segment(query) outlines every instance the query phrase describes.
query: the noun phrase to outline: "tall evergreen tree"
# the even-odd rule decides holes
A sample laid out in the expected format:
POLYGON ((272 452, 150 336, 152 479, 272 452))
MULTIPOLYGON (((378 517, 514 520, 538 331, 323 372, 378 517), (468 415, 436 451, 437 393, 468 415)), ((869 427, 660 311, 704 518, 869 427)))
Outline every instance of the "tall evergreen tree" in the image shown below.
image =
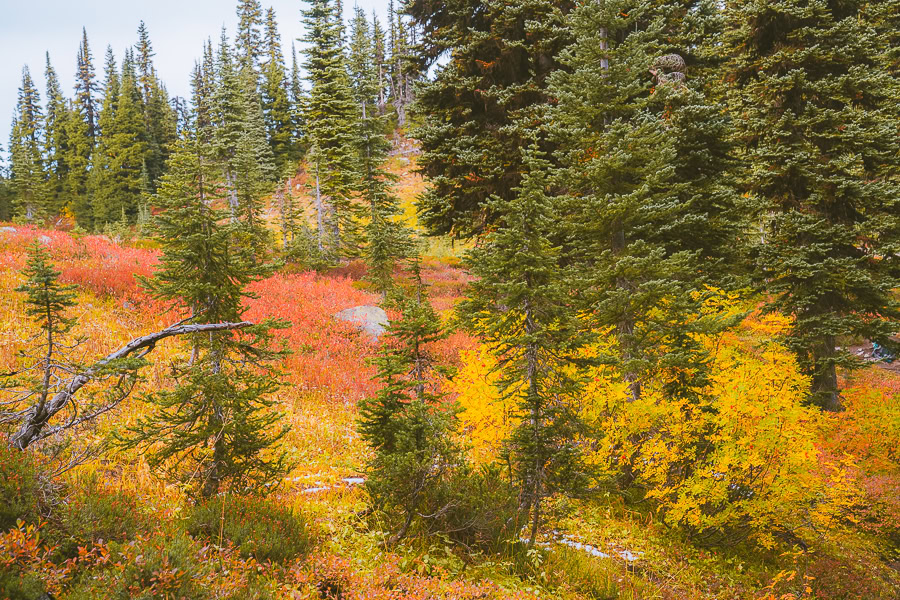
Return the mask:
POLYGON ((765 239, 758 249, 758 276, 774 299, 770 307, 795 317, 787 342, 796 351, 803 369, 812 377, 814 400, 829 411, 841 408, 836 369, 858 364, 847 352, 837 349, 841 338, 866 338, 889 345, 900 315, 893 290, 900 286, 897 253, 900 231, 898 223, 900 140, 897 135, 897 81, 884 58, 883 29, 867 15, 872 5, 861 0, 806 2, 795 0, 727 2, 728 20, 727 46, 732 55, 730 103, 734 114, 740 114, 738 140, 748 167, 747 190, 762 199, 765 239))
POLYGON ((501 365, 499 383, 500 392, 517 407, 515 431, 507 442, 510 462, 520 485, 520 510, 531 522, 529 543, 533 545, 541 524, 543 499, 552 493, 573 491, 583 483, 583 470, 576 438, 580 428, 576 410, 580 382, 569 367, 588 341, 577 317, 578 307, 573 302, 571 273, 565 267, 567 261, 562 248, 554 241, 557 236, 559 201, 552 193, 548 178, 549 162, 542 157, 535 139, 520 162, 526 167, 521 184, 510 199, 493 196, 488 207, 497 217, 496 226, 467 258, 470 270, 477 278, 461 308, 466 321, 490 347, 501 365))
POLYGON ((262 92, 261 96, 263 113, 265 118, 267 134, 277 172, 282 174, 289 163, 298 159, 294 146, 295 137, 291 102, 282 49, 274 9, 269 8, 266 13, 264 41, 265 60, 263 68, 262 92))
POLYGON ((305 68, 311 88, 306 105, 305 126, 308 134, 310 175, 313 182, 317 214, 319 247, 339 256, 354 255, 358 246, 358 208, 351 199, 356 185, 356 165, 354 147, 354 124, 358 116, 350 85, 343 45, 343 25, 337 5, 330 0, 309 0, 309 6, 302 12, 307 34, 303 41, 307 43, 305 68))
POLYGON ((154 55, 147 28, 142 20, 138 30, 138 42, 135 46, 135 67, 137 80, 141 93, 141 111, 144 119, 147 136, 144 160, 147 164, 148 173, 152 186, 162 173, 168 154, 168 148, 175 140, 176 116, 169 102, 168 94, 164 85, 159 80, 152 60, 154 55))
POLYGON ((413 266, 416 287, 411 296, 400 296, 396 303, 401 317, 391 323, 386 334, 388 338, 374 360, 382 387, 375 396, 360 402, 359 432, 375 453, 368 465, 366 488, 375 506, 389 514, 399 513, 400 520, 387 545, 393 545, 407 534, 417 517, 424 520, 441 516, 422 514, 421 506, 431 491, 442 484, 453 467, 460 463, 462 457, 450 434, 455 426, 453 409, 445 404, 441 395, 437 392, 434 372, 442 373, 431 354, 430 344, 446 337, 441 321, 425 294, 417 259, 413 266))
POLYGON ((7 169, 3 155, 3 148, 0 144, 0 220, 7 221, 12 218, 13 208, 12 191, 7 169))
POLYGON ((250 71, 237 71, 227 39, 223 30, 216 67, 218 79, 213 100, 215 118, 214 143, 217 158, 223 167, 229 204, 233 221, 242 223, 246 226, 253 246, 258 250, 265 244, 266 231, 260 220, 262 209, 262 198, 271 190, 276 177, 271 149, 268 143, 262 109, 254 87, 248 79, 251 75, 250 71))
POLYGON ((377 101, 377 106, 379 114, 383 115, 385 111, 386 107, 388 87, 387 86, 387 56, 385 32, 376 14, 373 10, 372 19, 373 57, 374 65, 376 71, 377 101))
POLYGON ((262 37, 263 19, 262 9, 259 0, 239 0, 236 11, 239 19, 237 34, 235 40, 235 54, 240 70, 250 69, 259 74, 260 65, 264 52, 262 37))
POLYGON ((22 71, 22 83, 19 89, 15 116, 10 137, 11 176, 18 213, 29 220, 47 216, 47 184, 42 152, 43 140, 43 114, 40 102, 40 95, 31 77, 29 69, 26 65, 22 71))
POLYGON ((83 31, 83 38, 78 51, 76 76, 75 95, 66 130, 69 142, 68 165, 68 175, 65 186, 70 205, 79 225, 89 230, 93 228, 93 211, 87 189, 92 154, 94 149, 99 128, 97 121, 99 115, 97 94, 98 90, 92 58, 85 28, 83 31))
POLYGON ((303 152, 305 141, 304 127, 305 103, 305 98, 301 81, 300 68, 295 45, 292 41, 292 61, 289 86, 289 99, 291 104, 292 130, 293 135, 292 144, 296 152, 296 158, 300 158, 303 152))
MULTIPOLYGON (((450 60, 436 74, 433 80, 422 85, 417 102, 425 124, 414 133, 421 143, 420 168, 431 184, 419 202, 420 222, 434 233, 467 236, 479 233, 494 220, 486 208, 488 199, 495 195, 510 198, 523 173, 520 148, 527 144, 520 131, 509 126, 532 107, 546 105, 551 99, 545 90, 547 76, 559 68, 558 54, 571 40, 571 32, 563 18, 576 4, 568 0, 525 0, 512 3, 498 0, 451 0, 447 2, 412 0, 406 7, 415 25, 424 32, 419 49, 422 59, 432 63, 449 52, 450 60)), ((390 38, 396 39, 395 26, 392 20, 390 38)))
POLYGON ((127 51, 120 79, 115 75, 115 66, 110 49, 109 54, 106 97, 100 119, 102 135, 94 154, 89 182, 95 226, 118 222, 135 222, 141 203, 149 137, 142 109, 142 98, 139 77, 132 53, 127 51))
POLYGON ((87 125, 87 130, 92 148, 95 144, 98 133, 97 120, 98 115, 96 94, 98 90, 95 78, 95 71, 92 57, 85 28, 83 28, 83 35, 81 44, 78 51, 75 92, 75 99, 78 112, 87 125))
MULTIPOLYGON (((149 462, 173 480, 194 484, 202 497, 210 497, 224 489, 265 491, 267 485, 278 482, 288 468, 286 455, 275 446, 288 430, 280 425, 271 394, 279 387, 270 363, 283 353, 271 344, 269 329, 280 324, 268 321, 236 333, 229 332, 195 336, 190 353, 172 367, 178 372, 176 388, 152 394, 146 398, 153 411, 130 429, 125 445, 146 448, 149 462)), ((155 198, 159 212, 154 229, 163 249, 159 270, 143 282, 152 293, 178 309, 186 307, 195 323, 238 322, 242 318, 247 285, 270 271, 255 260, 240 242, 240 226, 229 221, 226 211, 216 208, 222 176, 221 166, 208 155, 210 149, 194 137, 180 139, 155 198)))
POLYGON ((46 81, 46 109, 44 141, 44 150, 48 180, 48 203, 51 213, 57 214, 63 209, 66 202, 65 189, 65 183, 67 176, 67 155, 68 151, 67 122, 69 115, 67 103, 62 91, 57 74, 50 61, 49 51, 46 55, 45 77, 46 81))
POLYGON ((398 178, 383 168, 391 145, 385 134, 385 119, 378 110, 378 73, 374 61, 374 44, 365 13, 357 6, 351 25, 351 38, 349 56, 350 77, 354 98, 359 107, 360 118, 357 125, 359 174, 360 178, 359 191, 360 199, 366 204, 368 220, 365 232, 367 242, 365 256, 368 264, 369 276, 378 290, 386 293, 391 286, 394 267, 397 261, 408 253, 409 231, 395 218, 400 212, 399 201, 391 188, 398 178))

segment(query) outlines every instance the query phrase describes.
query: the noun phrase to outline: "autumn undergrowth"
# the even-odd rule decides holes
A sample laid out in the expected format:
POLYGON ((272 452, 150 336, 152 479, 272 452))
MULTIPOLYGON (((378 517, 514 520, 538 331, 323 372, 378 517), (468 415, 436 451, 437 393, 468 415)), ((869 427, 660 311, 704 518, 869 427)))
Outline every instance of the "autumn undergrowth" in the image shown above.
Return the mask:
MULTIPOLYGON (((369 451, 356 433, 356 403, 377 391, 370 362, 378 346, 350 325, 331 318, 340 309, 379 302, 353 271, 280 273, 252 285, 247 319, 284 318, 292 325, 278 333, 292 352, 282 365, 285 376, 277 398, 290 429, 284 444, 296 466, 266 499, 218 498, 196 507, 179 487, 158 480, 137 452, 102 453, 55 477, 56 485, 37 492, 38 478, 61 466, 36 464, 2 446, 0 460, 0 595, 33 599, 37 590, 48 590, 60 598, 143 597, 236 598, 492 598, 635 599, 894 598, 900 584, 891 565, 900 560, 900 455, 900 375, 874 366, 845 380, 845 413, 818 416, 792 407, 779 395, 766 396, 767 413, 756 413, 740 402, 793 383, 791 363, 772 342, 781 323, 754 316, 716 344, 716 358, 722 366, 713 384, 722 390, 709 413, 731 453, 705 457, 724 468, 736 456, 750 461, 775 451, 788 458, 772 464, 772 478, 755 481, 756 497, 805 506, 807 490, 820 490, 812 528, 793 538, 760 522, 762 538, 772 534, 769 548, 737 537, 727 544, 711 543, 703 535, 710 525, 725 527, 732 513, 695 513, 693 501, 717 490, 716 480, 695 476, 668 490, 665 479, 630 483, 599 477, 593 490, 581 499, 552 499, 540 546, 528 550, 511 535, 491 545, 474 543, 478 536, 423 532, 392 548, 386 547, 388 526, 368 512, 364 487, 343 480, 362 475, 369 451), (809 424, 793 437, 750 435, 767 416, 777 415, 783 425, 809 424), (826 478, 822 488, 777 487, 800 467, 826 478), (559 543, 563 536, 603 552, 603 558, 559 543)), ((10 370, 28 332, 18 294, 25 247, 36 237, 46 245, 66 282, 78 284, 78 325, 73 333, 84 337, 84 362, 100 357, 137 335, 159 329, 179 318, 141 290, 133 276, 150 274, 159 254, 140 240, 121 246, 101 236, 84 236, 17 226, 17 233, 0 235, 0 371, 10 370)), ((468 334, 455 331, 434 350, 441 362, 460 371, 445 391, 461 404, 465 439, 475 465, 499 454, 506 418, 503 403, 493 401, 488 357, 468 334)), ((161 343, 129 401, 53 448, 62 459, 102 446, 112 430, 128 426, 144 414, 141 392, 170 385, 170 361, 179 353, 178 341, 161 343)), ((615 454, 600 445, 591 457, 601 472, 624 458, 638 464, 648 457, 623 449, 622 442, 678 422, 663 402, 625 422, 610 420, 605 403, 585 408, 593 423, 614 435, 615 454)), ((471 280, 452 255, 437 252, 424 261, 424 277, 437 312, 447 321, 471 280)), ((600 370, 588 391, 591 397, 615 404, 614 373, 600 370)), ((484 490, 471 489, 472 510, 503 504, 484 490)), ((86 393, 101 393, 106 382, 86 387, 86 393)), ((778 525, 782 516, 775 510, 764 517, 778 525)))

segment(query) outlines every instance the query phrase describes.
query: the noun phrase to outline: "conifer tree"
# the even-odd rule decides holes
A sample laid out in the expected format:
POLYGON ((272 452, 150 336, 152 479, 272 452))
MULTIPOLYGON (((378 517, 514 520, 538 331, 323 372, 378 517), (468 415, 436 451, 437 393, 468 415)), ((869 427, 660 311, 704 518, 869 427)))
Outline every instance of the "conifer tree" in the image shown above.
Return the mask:
POLYGON ((76 306, 76 285, 64 285, 59 282, 60 272, 54 269, 48 252, 36 239, 28 248, 26 265, 22 272, 27 280, 14 291, 24 294, 25 316, 31 319, 40 330, 40 334, 32 340, 36 343, 23 353, 29 362, 12 380, 6 379, 3 383, 6 389, 19 387, 29 392, 36 400, 32 402, 32 413, 39 414, 44 411, 49 400, 72 367, 71 352, 80 342, 69 335, 77 320, 70 315, 72 308, 76 306))
POLYGON ((401 317, 389 325, 385 340, 374 362, 377 368, 376 378, 382 383, 381 389, 374 397, 361 401, 358 429, 361 436, 374 451, 374 457, 368 465, 366 487, 375 507, 391 515, 395 513, 401 515, 398 525, 387 544, 392 545, 407 535, 416 517, 423 519, 433 518, 440 515, 423 516, 420 508, 428 494, 443 482, 452 469, 462 458, 450 435, 455 425, 454 409, 446 405, 437 388, 434 372, 441 373, 430 352, 429 345, 447 336, 425 293, 417 258, 413 264, 415 289, 410 296, 401 295, 395 300, 401 317))
POLYGON ((386 107, 387 89, 387 75, 386 70, 387 64, 385 32, 376 14, 373 10, 372 20, 373 57, 374 65, 376 72, 377 106, 380 115, 384 115, 386 107))
POLYGON ((43 114, 40 103, 40 96, 31 77, 29 69, 26 65, 22 71, 22 83, 19 89, 15 116, 10 137, 11 176, 18 213, 29 220, 47 216, 47 184, 42 152, 43 140, 43 114))
POLYGON ((391 146, 385 134, 386 126, 384 117, 378 112, 378 72, 373 61, 375 54, 373 41, 365 13, 357 7, 352 23, 349 62, 352 89, 361 116, 357 125, 358 135, 358 158, 360 181, 359 196, 366 205, 369 220, 365 230, 367 243, 365 253, 368 266, 368 274, 378 290, 384 293, 391 288, 394 265, 408 253, 409 231, 394 218, 400 213, 399 202, 391 187, 398 178, 383 168, 391 146))
POLYGON ((132 54, 128 51, 122 66, 121 80, 116 74, 111 48, 108 53, 106 96, 100 118, 102 134, 94 155, 89 183, 95 227, 116 222, 133 223, 136 219, 142 196, 142 175, 145 169, 149 136, 143 114, 141 90, 132 54))
POLYGON ((192 90, 191 102, 193 109, 193 126, 199 141, 204 144, 209 145, 213 143, 215 132, 216 106, 215 102, 216 86, 216 71, 214 55, 211 40, 204 43, 203 58, 195 67, 191 82, 192 90))
MULTIPOLYGON (((194 485, 202 497, 210 497, 224 489, 236 491, 266 491, 268 485, 278 482, 288 468, 286 454, 275 447, 288 429, 280 425, 271 394, 279 388, 271 363, 283 353, 272 345, 269 329, 280 324, 268 321, 235 334, 231 332, 194 336, 190 353, 174 365, 177 383, 176 388, 151 394, 146 400, 154 410, 132 427, 123 442, 126 446, 146 448, 150 465, 161 470, 169 479, 194 485)), ((245 286, 270 271, 256 260, 240 241, 240 225, 230 222, 227 212, 215 207, 222 178, 221 165, 210 158, 209 149, 194 136, 180 139, 155 197, 159 212, 154 228, 163 250, 160 267, 152 278, 142 281, 155 296, 180 309, 188 309, 193 323, 239 322, 245 309, 243 302, 249 295, 245 286)))
POLYGON ((141 108, 147 134, 145 158, 151 185, 155 185, 156 179, 162 174, 168 154, 168 148, 175 140, 176 116, 169 102, 168 94, 163 84, 159 81, 152 61, 154 54, 146 25, 141 21, 138 31, 138 42, 134 48, 136 53, 135 64, 136 75, 141 93, 141 108))
POLYGON ((867 18, 871 4, 856 0, 841 2, 759 1, 727 2, 728 18, 727 46, 731 54, 732 87, 729 98, 733 113, 740 114, 738 140, 747 164, 746 190, 762 199, 765 239, 758 249, 758 277, 773 298, 770 308, 795 317, 788 339, 806 373, 811 376, 814 401, 830 411, 841 408, 836 367, 855 367, 856 360, 838 347, 841 338, 867 338, 891 347, 890 336, 897 333, 900 314, 893 290, 900 284, 896 252, 900 234, 896 219, 900 190, 897 174, 900 160, 900 139, 897 135, 897 79, 889 73, 879 21, 867 18))
POLYGON ((58 214, 64 207, 66 200, 64 189, 67 173, 67 155, 68 151, 67 122, 69 115, 66 99, 63 95, 57 74, 50 61, 49 51, 46 55, 46 66, 45 70, 47 107, 45 120, 44 147, 45 161, 48 179, 48 205, 51 213, 58 214))
MULTIPOLYGON (((565 244, 579 249, 571 260, 590 276, 585 295, 596 330, 613 328, 618 344, 615 362, 629 385, 632 401, 641 398, 643 383, 666 371, 673 397, 693 399, 705 385, 707 353, 696 341, 695 333, 713 331, 725 324, 699 317, 705 284, 724 285, 723 273, 738 270, 735 249, 742 224, 733 189, 728 184, 728 123, 686 76, 683 56, 673 53, 672 40, 684 40, 684 24, 668 4, 609 2, 582 5, 572 13, 571 21, 577 41, 559 58, 566 69, 553 73, 548 91, 558 102, 549 112, 558 152, 565 168, 559 173, 560 185, 567 189, 565 244)), ((696 52, 702 39, 685 45, 696 52)))
POLYGON ((289 98, 291 105, 292 133, 292 145, 295 151, 294 158, 298 160, 302 157, 304 148, 305 137, 304 130, 305 98, 301 82, 300 68, 295 45, 292 41, 292 62, 289 86, 289 98))
POLYGON ((76 76, 75 95, 67 129, 67 137, 69 141, 68 172, 65 189, 74 214, 79 225, 89 230, 93 228, 93 211, 87 189, 92 155, 96 142, 98 127, 97 87, 92 57, 85 29, 83 29, 83 37, 78 51, 76 76))
POLYGON ((95 71, 92 57, 85 28, 83 28, 83 35, 81 44, 78 51, 75 93, 75 99, 77 111, 86 124, 91 148, 95 145, 98 133, 97 120, 98 113, 96 92, 98 91, 95 79, 95 71))
MULTIPOLYGON (((527 144, 520 130, 509 126, 533 106, 544 106, 551 100, 545 90, 547 76, 559 68, 558 54, 571 40, 571 31, 564 19, 575 3, 568 0, 532 0, 512 2, 488 0, 450 0, 441 4, 425 0, 411 0, 406 7, 415 25, 424 32, 418 50, 427 67, 447 52, 452 57, 431 81, 423 83, 416 101, 425 123, 413 133, 421 144, 422 152, 418 164, 431 184, 418 203, 420 221, 431 233, 461 236, 477 235, 494 219, 486 209, 487 200, 495 195, 509 198, 521 177, 522 170, 520 148, 527 144)), ((391 20, 391 47, 395 48, 396 24, 391 20)), ((392 86, 399 85, 392 71, 392 86)))
POLYGON ((580 428, 576 407, 581 384, 569 367, 588 341, 577 316, 578 308, 573 302, 571 273, 566 269, 566 255, 554 240, 557 236, 558 199, 552 195, 547 175, 551 164, 541 155, 535 138, 521 162, 526 168, 522 182, 510 199, 495 196, 488 207, 498 216, 495 228, 466 259, 471 271, 477 278, 461 308, 465 320, 492 350, 501 365, 499 383, 500 392, 515 404, 517 426, 507 443, 510 461, 520 486, 520 513, 530 520, 529 544, 533 545, 541 526, 543 499, 555 492, 571 492, 583 484, 584 473, 576 438, 580 428))
POLYGON ((239 0, 236 11, 239 19, 237 34, 235 40, 235 52, 240 70, 250 70, 259 75, 260 63, 264 53, 262 38, 263 18, 262 10, 259 0, 239 0))
POLYGON ((309 7, 302 12, 308 35, 302 40, 307 43, 305 68, 311 88, 306 104, 305 124, 310 149, 308 159, 311 178, 313 182, 317 216, 319 249, 328 249, 335 256, 348 256, 354 254, 359 244, 358 208, 351 199, 357 181, 354 145, 355 137, 353 127, 358 115, 350 86, 343 46, 343 25, 337 5, 329 0, 308 0, 309 7))
POLYGON ((266 19, 264 41, 265 61, 263 65, 263 76, 261 97, 268 138, 274 161, 274 166, 278 173, 282 173, 290 162, 296 161, 298 157, 293 146, 295 137, 292 108, 285 69, 284 58, 274 10, 269 8, 266 14, 266 19))
POLYGON ((12 205, 12 192, 7 169, 3 155, 3 148, 0 144, 0 220, 9 221, 12 217, 13 208, 12 205))

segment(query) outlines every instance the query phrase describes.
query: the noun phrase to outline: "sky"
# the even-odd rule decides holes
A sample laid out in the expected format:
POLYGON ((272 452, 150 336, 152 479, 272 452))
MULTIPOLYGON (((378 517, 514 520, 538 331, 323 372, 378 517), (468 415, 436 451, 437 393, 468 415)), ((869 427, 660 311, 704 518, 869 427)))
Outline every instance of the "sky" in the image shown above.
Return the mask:
MULTIPOLYGON (((195 61, 201 54, 203 41, 210 36, 217 43, 222 25, 227 28, 229 40, 233 41, 237 23, 235 0, 0 0, 0 135, 0 145, 6 151, 10 126, 22 77, 22 67, 27 64, 41 94, 42 106, 46 101, 46 86, 44 77, 45 53, 49 51, 51 62, 58 74, 66 97, 73 95, 77 50, 85 26, 99 84, 103 78, 103 59, 107 45, 111 45, 120 66, 125 49, 136 42, 139 22, 145 20, 155 52, 155 66, 170 95, 189 97, 189 77, 195 61)), ((299 12, 305 3, 300 0, 260 0, 264 10, 270 6, 275 9, 288 66, 291 41, 303 35, 299 12)), ((384 22, 388 0, 357 0, 357 4, 370 14, 374 8, 384 22)), ((353 0, 344 0, 345 18, 352 16, 353 0)))

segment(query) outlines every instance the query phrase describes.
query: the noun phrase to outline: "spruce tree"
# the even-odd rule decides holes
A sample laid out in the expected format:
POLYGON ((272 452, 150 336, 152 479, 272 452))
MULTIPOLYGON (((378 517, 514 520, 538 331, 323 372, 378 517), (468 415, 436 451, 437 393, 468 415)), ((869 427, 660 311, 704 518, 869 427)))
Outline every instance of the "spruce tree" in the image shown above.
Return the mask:
POLYGON ((373 10, 372 19, 373 61, 376 72, 377 106, 380 115, 384 115, 386 107, 387 97, 387 75, 386 70, 387 64, 385 32, 375 12, 373 10))
POLYGON ((269 8, 266 14, 264 42, 265 61, 263 67, 262 93, 261 97, 268 138, 274 161, 274 166, 278 173, 284 172, 288 164, 298 159, 294 146, 295 134, 289 88, 274 9, 269 8))
POLYGON ((85 28, 83 28, 83 35, 81 44, 78 50, 75 93, 75 100, 78 112, 86 124, 91 148, 95 145, 97 136, 99 132, 97 125, 97 118, 98 114, 96 93, 98 89, 95 80, 95 71, 92 57, 85 28))
POLYGON ((387 513, 393 522, 394 513, 401 517, 388 542, 391 546, 407 535, 416 518, 426 519, 438 517, 440 510, 428 516, 422 514, 421 508, 429 494, 445 481, 451 470, 463 459, 450 434, 455 427, 455 414, 437 390, 438 383, 434 373, 442 373, 430 352, 430 344, 446 337, 441 321, 425 294, 417 258, 413 265, 415 289, 411 295, 401 295, 394 300, 401 317, 389 325, 384 341, 374 361, 382 387, 374 397, 360 401, 358 430, 375 454, 367 466, 368 476, 365 486, 375 507, 387 513))
POLYGON ((152 186, 155 182, 162 173, 168 154, 168 148, 176 139, 176 116, 169 102, 168 93, 158 78, 152 61, 154 54, 146 25, 141 21, 138 31, 138 42, 135 46, 135 71, 141 94, 141 109, 144 120, 147 137, 144 158, 152 186))
POLYGON ((42 152, 43 140, 43 114, 40 103, 40 96, 31 77, 29 69, 26 65, 22 71, 22 83, 18 93, 18 99, 10 139, 11 176, 18 213, 29 221, 47 216, 47 184, 42 152))
POLYGON ((236 11, 239 19, 237 34, 235 40, 235 52, 240 70, 251 70, 258 75, 261 59, 264 54, 262 39, 263 15, 259 0, 239 0, 236 11))
MULTIPOLYGON (((270 328, 281 324, 269 321, 236 333, 229 332, 195 336, 190 352, 174 365, 177 383, 174 389, 153 393, 146 398, 153 412, 138 421, 123 441, 126 447, 145 448, 150 465, 170 479, 193 486, 204 497, 210 497, 224 489, 235 491, 265 491, 278 482, 288 468, 286 454, 276 446, 288 429, 279 425, 280 416, 270 395, 280 387, 271 363, 283 353, 271 343, 270 328)), ((179 310, 188 310, 194 323, 236 322, 241 320, 248 284, 269 272, 240 241, 240 225, 230 222, 227 211, 217 208, 222 173, 221 166, 208 155, 209 148, 193 136, 180 139, 155 197, 158 211, 154 228, 163 250, 159 270, 143 283, 157 297, 179 310)))
POLYGON ((108 55, 106 94, 100 120, 102 134, 94 154, 89 182, 95 227, 118 222, 133 223, 136 219, 142 196, 142 175, 145 169, 149 136, 143 114, 140 84, 131 51, 127 52, 122 67, 121 80, 116 74, 111 48, 108 55))
POLYGON ((223 167, 229 204, 233 221, 244 222, 256 248, 264 241, 265 231, 259 222, 263 196, 270 191, 276 176, 271 149, 266 138, 265 124, 258 96, 252 83, 248 78, 253 76, 250 71, 237 72, 223 29, 216 68, 217 80, 213 100, 213 111, 215 116, 214 145, 217 159, 223 167))
POLYGON ((890 347, 900 314, 893 290, 900 284, 896 253, 900 232, 896 218, 900 187, 896 174, 900 165, 900 138, 896 135, 898 84, 885 59, 883 29, 871 15, 871 4, 856 0, 841 2, 759 1, 727 2, 728 18, 727 47, 732 56, 729 100, 733 113, 740 114, 738 139, 742 160, 747 163, 746 189, 762 201, 765 238, 758 247, 757 274, 773 300, 768 307, 795 318, 787 340, 796 353, 804 371, 811 376, 814 402, 831 411, 841 408, 836 367, 856 367, 856 359, 837 347, 848 345, 843 340, 866 338, 890 347))
POLYGON ((520 163, 526 167, 521 184, 510 199, 494 196, 488 206, 497 217, 496 226, 467 257, 466 262, 476 279, 460 309, 465 321, 491 349, 500 366, 499 391, 516 406, 516 426, 507 444, 510 463, 520 486, 520 511, 530 522, 529 544, 533 545, 540 529, 543 501, 551 493, 576 491, 584 482, 584 472, 576 437, 580 429, 576 409, 581 383, 570 366, 588 341, 578 317, 578 306, 572 302, 574 281, 563 249, 554 241, 557 236, 559 201, 552 193, 547 174, 551 165, 541 154, 535 138, 520 163))
POLYGON ((291 106, 292 138, 293 158, 298 161, 303 155, 304 151, 305 137, 304 131, 305 99, 304 93, 301 82, 300 68, 296 50, 294 43, 292 43, 292 61, 289 86, 289 98, 291 106))
POLYGON ((69 117, 69 111, 55 69, 51 66, 49 51, 46 56, 45 78, 46 82, 46 109, 44 143, 45 162, 48 179, 48 206, 52 214, 59 214, 66 205, 65 184, 67 176, 67 156, 68 152, 67 121, 69 117))
MULTIPOLYGON (((432 233, 466 237, 483 231, 494 219, 485 206, 493 195, 510 198, 523 173, 520 149, 528 143, 520 130, 509 126, 532 107, 545 105, 551 100, 545 89, 547 76, 559 68, 558 54, 571 40, 572 35, 564 17, 576 4, 568 0, 519 0, 512 2, 493 0, 451 0, 440 4, 425 0, 411 0, 406 6, 414 24, 424 32, 418 51, 428 66, 448 52, 451 60, 435 74, 434 79, 423 83, 416 101, 424 124, 413 133, 423 148, 418 164, 431 185, 419 201, 420 222, 432 233)), ((392 49, 398 43, 395 22, 391 20, 392 49)), ((397 70, 392 66, 392 86, 398 91, 397 70)))
POLYGON ((14 291, 24 294, 24 316, 31 319, 40 330, 40 334, 31 339, 35 344, 22 353, 28 363, 9 379, 4 379, 3 388, 21 388, 37 399, 32 402, 32 413, 39 415, 44 412, 48 401, 58 388, 58 384, 73 367, 70 355, 80 342, 69 335, 77 320, 70 315, 76 304, 76 285, 64 285, 59 282, 60 272, 54 269, 49 253, 36 239, 27 249, 27 261, 22 273, 27 280, 14 291))
POLYGON ((384 167, 391 145, 385 134, 386 126, 385 119, 378 110, 378 72, 373 61, 375 55, 374 44, 365 13, 357 7, 351 26, 351 37, 349 61, 352 89, 361 117, 357 123, 358 157, 360 176, 359 194, 367 209, 366 244, 365 256, 368 264, 368 275, 378 290, 384 293, 391 287, 395 263, 408 253, 409 233, 396 218, 400 213, 399 201, 392 189, 397 180, 396 176, 386 171, 384 167))
POLYGON ((90 231, 93 227, 93 210, 87 188, 92 155, 96 142, 98 127, 97 86, 93 61, 85 29, 83 29, 83 37, 78 51, 76 76, 75 95, 67 129, 67 136, 69 141, 68 172, 65 188, 73 212, 79 225, 90 231))
POLYGON ((3 158, 3 148, 0 144, 0 220, 7 221, 11 219, 13 210, 12 203, 12 190, 8 175, 8 171, 3 158))
MULTIPOLYGON (((686 78, 684 60, 674 42, 690 37, 680 13, 666 3, 629 4, 611 1, 582 5, 570 15, 576 42, 559 57, 564 67, 552 75, 548 91, 556 101, 548 114, 562 167, 558 174, 559 186, 566 191, 565 226, 560 242, 576 250, 570 259, 587 275, 582 299, 596 330, 612 329, 618 343, 613 361, 629 385, 632 401, 641 398, 643 384, 666 372, 672 397, 695 399, 706 382, 707 353, 696 341, 697 332, 714 332, 725 323, 699 318, 706 285, 726 285, 725 274, 740 269, 735 250, 742 229, 741 212, 728 181, 728 122, 701 91, 703 84, 686 78)), ((699 38, 685 45, 692 53, 703 47, 699 38)))
POLYGON ((308 0, 309 7, 303 11, 303 20, 308 33, 303 40, 307 43, 305 68, 311 88, 306 104, 305 127, 308 134, 309 154, 307 160, 314 189, 318 227, 319 249, 327 249, 335 256, 350 256, 356 253, 359 243, 358 207, 351 199, 357 182, 354 146, 354 124, 359 114, 352 96, 343 45, 343 25, 337 5, 330 0, 308 0))

